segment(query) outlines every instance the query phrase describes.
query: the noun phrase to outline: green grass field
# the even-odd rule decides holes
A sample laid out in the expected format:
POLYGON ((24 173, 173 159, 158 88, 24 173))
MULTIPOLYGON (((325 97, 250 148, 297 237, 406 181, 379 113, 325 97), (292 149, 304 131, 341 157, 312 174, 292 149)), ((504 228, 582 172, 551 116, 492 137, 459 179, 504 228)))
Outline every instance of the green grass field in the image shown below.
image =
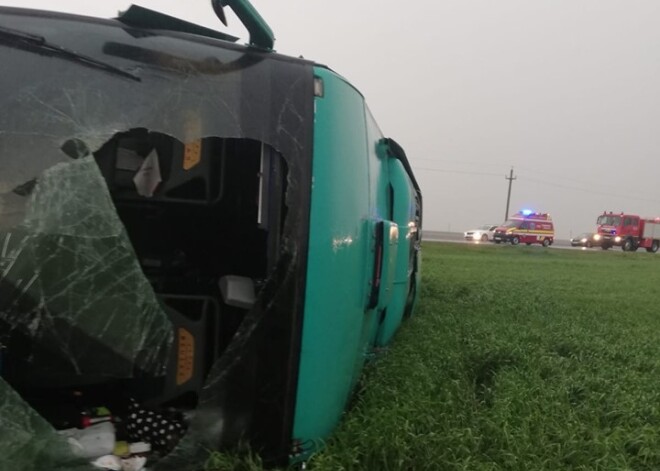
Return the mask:
MULTIPOLYGON (((660 469, 660 257, 644 252, 634 253, 560 250, 526 247, 426 243, 423 249, 423 286, 416 314, 401 328, 388 352, 369 365, 354 405, 325 449, 310 461, 308 470, 471 470, 660 469)), ((244 469, 259 469, 257 464, 244 463, 244 469)))

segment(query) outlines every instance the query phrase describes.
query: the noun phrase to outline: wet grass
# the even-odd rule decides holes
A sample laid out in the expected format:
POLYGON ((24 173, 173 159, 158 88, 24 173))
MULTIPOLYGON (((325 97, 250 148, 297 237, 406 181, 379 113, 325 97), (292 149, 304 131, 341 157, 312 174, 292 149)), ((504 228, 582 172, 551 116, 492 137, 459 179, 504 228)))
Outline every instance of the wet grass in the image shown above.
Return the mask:
POLYGON ((457 244, 426 244, 424 248, 423 285, 417 312, 401 329, 387 353, 367 367, 364 379, 366 386, 325 448, 308 462, 308 470, 341 470, 654 470, 660 467, 660 257, 645 253, 552 250, 538 247, 480 246, 457 244))

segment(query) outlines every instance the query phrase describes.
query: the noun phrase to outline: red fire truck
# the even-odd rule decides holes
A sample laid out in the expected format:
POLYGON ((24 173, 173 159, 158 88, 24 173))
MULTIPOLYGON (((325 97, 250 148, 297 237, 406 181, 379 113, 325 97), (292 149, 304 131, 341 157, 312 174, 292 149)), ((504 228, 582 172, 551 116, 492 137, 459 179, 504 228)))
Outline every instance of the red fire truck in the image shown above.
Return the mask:
POLYGON ((554 227, 551 216, 547 213, 540 213, 529 210, 522 210, 512 216, 502 225, 495 229, 493 239, 494 243, 509 242, 513 245, 517 245, 523 243, 530 245, 533 243, 538 243, 546 247, 552 244, 554 240, 554 227))
POLYGON ((593 240, 600 243, 602 249, 606 250, 613 246, 620 246, 623 251, 634 251, 641 247, 646 249, 649 252, 657 252, 660 247, 660 217, 652 219, 630 214, 626 214, 622 212, 618 214, 611 212, 605 212, 597 218, 597 230, 593 240))

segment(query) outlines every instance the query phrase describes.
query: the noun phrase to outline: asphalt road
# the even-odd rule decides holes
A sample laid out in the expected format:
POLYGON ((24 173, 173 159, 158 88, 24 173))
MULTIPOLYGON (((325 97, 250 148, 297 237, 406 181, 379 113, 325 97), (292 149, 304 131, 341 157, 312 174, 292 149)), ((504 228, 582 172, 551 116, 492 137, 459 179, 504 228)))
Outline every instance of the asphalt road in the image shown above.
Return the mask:
MULTIPOLYGON (((466 241, 463 236, 463 233, 438 231, 433 231, 423 230, 422 237, 422 241, 437 242, 445 242, 468 243, 474 244, 479 242, 470 241, 466 241)), ((565 248, 582 249, 579 247, 571 247, 569 240, 555 239, 553 244, 549 247, 554 248, 565 248)))

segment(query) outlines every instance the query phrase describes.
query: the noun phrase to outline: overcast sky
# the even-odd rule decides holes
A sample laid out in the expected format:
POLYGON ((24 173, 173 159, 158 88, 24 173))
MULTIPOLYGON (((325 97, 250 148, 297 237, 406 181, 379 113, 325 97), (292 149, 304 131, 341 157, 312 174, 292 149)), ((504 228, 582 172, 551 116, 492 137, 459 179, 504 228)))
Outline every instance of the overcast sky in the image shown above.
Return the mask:
MULTIPOLYGON (((594 229, 596 216, 604 210, 660 217, 660 55, 657 50, 660 43, 660 3, 656 0, 333 0, 252 0, 275 32, 277 52, 308 58, 327 65, 350 80, 364 95, 384 134, 397 140, 407 152, 424 194, 424 229, 462 231, 486 223, 500 223, 504 219, 509 169, 514 168, 510 213, 523 207, 552 213, 559 238, 594 229)), ((113 17, 132 2, 119 0, 0 0, 1 5, 54 9, 101 17, 113 17)), ((141 0, 134 3, 214 28, 222 28, 207 0, 141 0)), ((247 38, 237 19, 230 16, 230 33, 247 38)))

